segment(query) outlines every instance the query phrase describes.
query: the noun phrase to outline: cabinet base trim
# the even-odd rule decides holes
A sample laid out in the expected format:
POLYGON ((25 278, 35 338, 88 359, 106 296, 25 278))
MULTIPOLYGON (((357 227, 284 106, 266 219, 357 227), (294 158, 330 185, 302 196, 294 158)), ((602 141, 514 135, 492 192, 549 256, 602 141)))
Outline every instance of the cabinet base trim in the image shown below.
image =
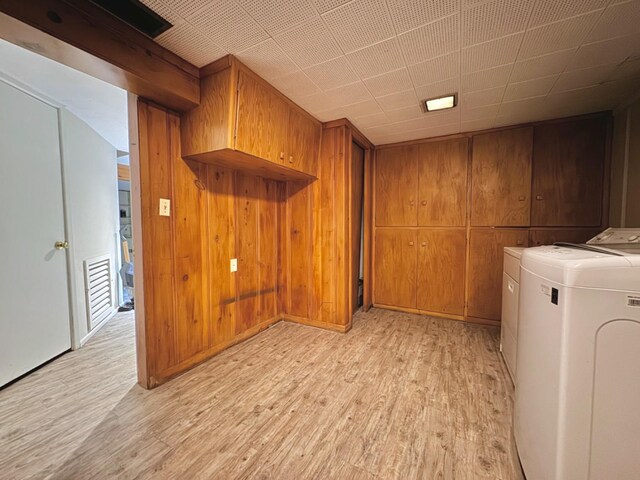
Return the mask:
POLYGON ((282 318, 283 320, 288 322, 301 324, 318 328, 344 333, 348 332, 352 328, 352 323, 350 322, 346 325, 335 324, 308 319, 308 318, 289 315, 283 315, 282 318))
POLYGON ((472 317, 436 312, 411 308, 394 306, 382 304, 374 303, 372 307, 383 309, 415 314, 430 316, 452 320, 462 321, 464 322, 484 325, 489 326, 500 326, 500 321, 489 319, 476 318, 472 317))

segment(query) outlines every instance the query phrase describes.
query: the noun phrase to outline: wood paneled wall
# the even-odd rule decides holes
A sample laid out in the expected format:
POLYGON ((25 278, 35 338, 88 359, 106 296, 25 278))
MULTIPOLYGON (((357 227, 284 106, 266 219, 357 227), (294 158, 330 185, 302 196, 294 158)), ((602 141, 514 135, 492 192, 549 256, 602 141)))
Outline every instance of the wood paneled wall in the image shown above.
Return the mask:
MULTIPOLYGON (((183 159, 180 153, 180 120, 179 115, 141 100, 138 107, 139 151, 139 171, 141 187, 143 266, 145 327, 139 348, 143 348, 145 373, 140 378, 142 384, 150 388, 207 358, 230 345, 256 333, 281 319, 281 305, 278 298, 283 286, 279 271, 282 237, 285 184, 236 171, 183 159), (167 217, 158 215, 160 197, 171 200, 171 215, 167 217), (238 273, 230 272, 230 258, 238 258, 238 273)), ((302 257, 308 258, 308 254, 293 250, 302 257)))

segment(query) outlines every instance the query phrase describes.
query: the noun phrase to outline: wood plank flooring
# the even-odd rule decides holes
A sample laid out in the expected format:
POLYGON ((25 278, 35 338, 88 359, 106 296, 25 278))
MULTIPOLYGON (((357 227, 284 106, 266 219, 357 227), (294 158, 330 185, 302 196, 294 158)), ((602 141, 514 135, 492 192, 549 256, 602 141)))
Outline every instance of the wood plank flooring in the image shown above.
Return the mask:
POLYGON ((346 335, 283 322, 150 392, 135 384, 134 326, 132 313, 119 314, 81 350, 68 354, 0 392, 0 479, 93 479, 114 478, 247 479, 521 479, 511 432, 513 390, 498 353, 498 329, 376 309, 355 315, 353 330, 346 335))

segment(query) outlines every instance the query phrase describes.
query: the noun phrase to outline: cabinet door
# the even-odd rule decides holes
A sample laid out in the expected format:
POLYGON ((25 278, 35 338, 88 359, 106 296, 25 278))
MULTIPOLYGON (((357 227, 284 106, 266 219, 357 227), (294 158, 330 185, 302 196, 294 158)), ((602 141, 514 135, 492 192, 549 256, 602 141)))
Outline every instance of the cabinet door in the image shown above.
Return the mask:
POLYGON ((473 136, 471 226, 528 226, 530 221, 531 164, 533 128, 525 127, 473 136))
POLYGON ((404 146, 378 150, 375 153, 375 217, 377 226, 417 226, 417 210, 416 201, 418 185, 418 145, 404 146))
POLYGON ((418 226, 464 226, 466 222, 468 146, 467 138, 426 143, 419 146, 418 175, 419 188, 418 199, 418 226))
POLYGON ((529 243, 531 246, 552 245, 557 242, 585 243, 599 233, 600 233, 600 229, 530 229, 529 243))
POLYGON ((375 303, 384 305, 411 308, 416 308, 417 239, 417 231, 406 229, 378 229, 376 233, 374 287, 374 293, 375 303))
POLYGON ((532 226, 597 226, 601 224, 603 183, 606 137, 606 120, 602 117, 536 126, 534 136, 533 171, 533 189, 532 226))
POLYGON ((321 127, 310 118, 299 110, 295 108, 291 107, 289 112, 288 145, 286 156, 285 165, 300 171, 315 175, 317 174, 317 162, 319 151, 320 131, 321 127))
POLYGON ((241 70, 239 74, 238 87, 236 138, 235 149, 277 163, 284 163, 286 149, 289 108, 288 104, 267 85, 252 75, 241 70))
POLYGON ((504 247, 509 246, 528 246, 528 231, 524 229, 472 229, 470 233, 467 312, 468 316, 485 319, 500 320, 501 312, 501 294, 504 247))
POLYGON ((427 229, 418 231, 417 308, 428 311, 459 315, 463 315, 464 310, 466 239, 466 229, 427 229))

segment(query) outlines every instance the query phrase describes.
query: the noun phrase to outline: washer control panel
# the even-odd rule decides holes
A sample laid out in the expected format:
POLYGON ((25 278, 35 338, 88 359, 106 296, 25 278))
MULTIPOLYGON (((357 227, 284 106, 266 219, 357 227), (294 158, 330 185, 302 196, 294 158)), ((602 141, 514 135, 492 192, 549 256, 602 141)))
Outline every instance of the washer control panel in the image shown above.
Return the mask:
POLYGON ((640 244, 640 228, 609 228, 588 241, 587 244, 594 245, 610 245, 633 244, 640 244))

